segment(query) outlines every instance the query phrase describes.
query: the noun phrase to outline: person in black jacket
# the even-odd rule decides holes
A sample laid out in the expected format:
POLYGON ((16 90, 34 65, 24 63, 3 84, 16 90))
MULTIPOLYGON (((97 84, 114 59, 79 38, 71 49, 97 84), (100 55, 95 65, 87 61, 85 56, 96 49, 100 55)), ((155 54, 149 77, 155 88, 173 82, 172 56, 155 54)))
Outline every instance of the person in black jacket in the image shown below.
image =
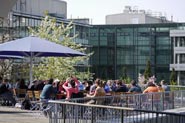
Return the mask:
POLYGON ((3 81, 0 85, 0 96, 4 101, 4 103, 9 103, 9 100, 13 106, 14 105, 15 105, 16 102, 13 96, 13 93, 9 90, 7 86, 6 81, 3 81))
POLYGON ((125 84, 123 84, 122 80, 118 80, 117 79, 116 84, 115 92, 128 92, 128 89, 125 84))

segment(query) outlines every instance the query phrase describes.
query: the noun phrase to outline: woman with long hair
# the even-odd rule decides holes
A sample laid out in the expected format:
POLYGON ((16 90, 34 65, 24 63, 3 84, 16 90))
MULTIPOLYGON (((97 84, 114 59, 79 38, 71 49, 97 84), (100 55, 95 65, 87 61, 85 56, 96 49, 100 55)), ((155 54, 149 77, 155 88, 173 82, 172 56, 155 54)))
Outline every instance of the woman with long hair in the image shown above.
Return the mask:
POLYGON ((79 91, 79 84, 80 84, 78 80, 74 77, 70 78, 69 77, 63 85, 64 90, 65 88, 66 94, 66 99, 70 99, 72 94, 75 93, 76 95, 79 91))

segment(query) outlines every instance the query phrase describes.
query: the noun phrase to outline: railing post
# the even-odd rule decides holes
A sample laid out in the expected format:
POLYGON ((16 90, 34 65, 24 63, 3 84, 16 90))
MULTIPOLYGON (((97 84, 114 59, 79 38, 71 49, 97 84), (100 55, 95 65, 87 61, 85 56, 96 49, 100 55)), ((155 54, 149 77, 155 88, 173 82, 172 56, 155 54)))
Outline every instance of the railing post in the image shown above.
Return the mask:
POLYGON ((92 110, 91 117, 91 123, 93 123, 94 115, 94 110, 92 106, 91 108, 91 112, 92 110))
POLYGON ((65 115, 66 109, 66 105, 63 104, 62 107, 62 111, 63 123, 65 123, 66 119, 66 113, 65 115))
POLYGON ((121 110, 121 123, 124 123, 124 110, 121 110))
POLYGON ((174 109, 175 105, 175 101, 174 94, 174 90, 172 93, 172 109, 174 109))
POLYGON ((156 121, 154 122, 158 123, 158 118, 159 114, 157 112, 156 115, 156 121))
POLYGON ((165 98, 164 94, 165 96, 165 92, 162 92, 162 110, 166 109, 164 107, 165 103, 164 105, 165 99, 163 98, 165 98))
POLYGON ((152 96, 152 111, 153 109, 153 100, 154 102, 153 97, 153 93, 151 94, 152 96))
POLYGON ((183 107, 183 98, 182 91, 180 91, 181 93, 181 107, 183 107))
POLYGON ((57 116, 58 112, 57 107, 57 103, 55 103, 54 106, 54 123, 58 123, 58 114, 57 116))

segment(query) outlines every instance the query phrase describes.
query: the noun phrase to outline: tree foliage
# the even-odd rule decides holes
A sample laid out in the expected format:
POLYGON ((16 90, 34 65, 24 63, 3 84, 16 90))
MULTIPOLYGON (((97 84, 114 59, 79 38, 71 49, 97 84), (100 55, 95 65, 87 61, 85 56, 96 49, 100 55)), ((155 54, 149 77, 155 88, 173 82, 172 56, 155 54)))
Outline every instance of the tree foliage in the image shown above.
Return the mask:
MULTIPOLYGON (((5 78, 12 78, 11 74, 12 70, 11 67, 12 69, 13 64, 13 60, 11 59, 0 59, 0 77, 4 79, 5 78)), ((14 35, 13 37, 14 30, 7 29, 9 30, 3 30, 2 35, 0 35, 0 43, 3 43, 13 39, 14 35)), ((4 21, 0 19, 0 23, 3 23, 4 21)), ((8 23, 5 24, 9 25, 8 23)))
POLYGON ((177 78, 176 77, 175 69, 173 68, 172 67, 172 71, 170 75, 170 84, 175 85, 176 85, 177 78))
POLYGON ((121 72, 122 70, 122 74, 120 78, 122 80, 126 83, 124 84, 130 84, 131 80, 131 79, 127 74, 127 68, 126 67, 122 67, 121 72))
POLYGON ((152 75, 151 69, 151 65, 150 60, 148 60, 146 66, 144 73, 145 80, 146 78, 148 80, 152 75))
POLYGON ((13 60, 8 59, 10 60, 7 59, 5 60, 6 59, 0 59, 0 76, 1 78, 5 78, 9 76, 10 78, 12 68, 11 70, 11 68, 13 64, 13 60))
MULTIPOLYGON (((80 76, 82 73, 78 72, 75 68, 74 66, 79 62, 83 62, 84 60, 88 60, 91 54, 86 55, 88 56, 80 57, 73 57, 75 58, 67 57, 56 57, 42 58, 41 62, 34 66, 34 76, 36 79, 40 79, 57 78, 61 80, 66 79, 67 76, 73 75, 80 76)), ((68 24, 61 23, 59 24, 57 23, 55 18, 51 18, 50 16, 46 15, 45 17, 38 28, 37 29, 29 28, 32 35, 38 36, 39 37, 44 38, 51 41, 61 45, 69 47, 75 50, 77 50, 81 52, 85 52, 86 48, 81 45, 74 42, 73 39, 77 37, 77 35, 75 35, 72 37, 70 37, 70 31, 72 30, 73 26, 72 22, 71 22, 68 24)), ((85 77, 86 76, 90 77, 90 75, 89 71, 83 72, 85 77)))

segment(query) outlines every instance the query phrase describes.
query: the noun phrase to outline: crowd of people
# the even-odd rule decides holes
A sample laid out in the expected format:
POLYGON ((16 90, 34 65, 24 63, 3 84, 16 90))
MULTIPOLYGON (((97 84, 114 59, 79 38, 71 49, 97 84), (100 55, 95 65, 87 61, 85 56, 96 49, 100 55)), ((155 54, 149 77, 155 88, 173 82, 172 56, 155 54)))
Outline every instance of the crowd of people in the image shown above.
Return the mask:
POLYGON ((142 85, 138 84, 136 81, 132 80, 130 84, 126 84, 123 80, 112 80, 104 81, 99 78, 97 78, 94 82, 91 80, 84 79, 82 82, 77 78, 73 76, 66 79, 67 80, 50 79, 45 81, 37 80, 33 81, 31 84, 27 85, 26 84, 24 79, 17 79, 17 80, 13 87, 8 80, 9 79, 0 80, 0 97, 2 97, 10 101, 14 106, 16 102, 14 98, 13 89, 19 89, 36 90, 40 90, 41 92, 40 97, 40 101, 47 101, 50 99, 64 99, 68 100, 72 98, 91 97, 104 96, 111 93, 112 92, 117 92, 144 93, 159 92, 170 91, 169 87, 163 79, 158 85, 154 81, 150 81, 146 83, 148 84, 142 85))

